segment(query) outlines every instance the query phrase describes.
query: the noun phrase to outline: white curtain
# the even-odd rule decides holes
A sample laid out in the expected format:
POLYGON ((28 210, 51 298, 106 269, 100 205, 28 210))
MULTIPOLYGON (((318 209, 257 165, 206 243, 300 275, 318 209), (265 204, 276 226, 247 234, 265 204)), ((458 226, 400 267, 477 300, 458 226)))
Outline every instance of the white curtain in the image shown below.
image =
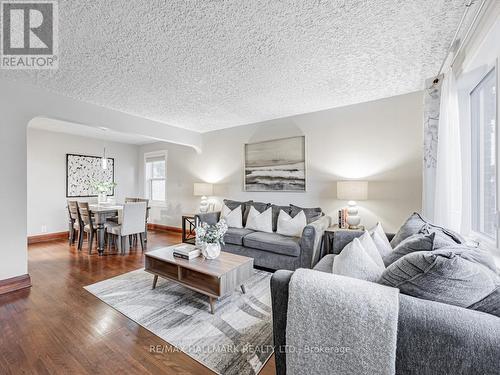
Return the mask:
POLYGON ((460 137, 459 108, 457 88, 453 71, 451 69, 445 74, 441 89, 440 108, 438 128, 435 183, 434 206, 434 214, 433 221, 437 224, 453 230, 459 232, 461 231, 462 211, 462 167, 460 137))

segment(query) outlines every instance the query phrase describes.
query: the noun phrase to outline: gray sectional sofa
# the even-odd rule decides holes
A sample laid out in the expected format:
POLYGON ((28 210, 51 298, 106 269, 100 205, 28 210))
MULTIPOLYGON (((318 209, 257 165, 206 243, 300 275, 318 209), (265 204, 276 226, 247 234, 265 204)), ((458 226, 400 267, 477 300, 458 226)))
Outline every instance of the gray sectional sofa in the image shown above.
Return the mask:
MULTIPOLYGON (((284 269, 289 270, 294 270, 298 268, 312 268, 319 261, 324 231, 330 226, 331 218, 323 213, 320 208, 303 208, 309 223, 304 229, 301 237, 294 237, 284 236, 275 232, 271 233, 254 231, 246 228, 229 228, 224 238, 225 243, 222 247, 223 251, 246 256, 253 258, 256 266, 272 270, 284 269)), ((276 232, 279 210, 283 210, 293 216, 298 211, 303 209, 294 205, 286 206, 279 206, 266 203, 249 201, 243 202, 225 200, 224 202, 230 209, 234 209, 237 205, 242 205, 243 219, 243 225, 251 205, 260 212, 273 206, 273 228, 276 232)), ((220 212, 211 212, 197 214, 197 221, 214 224, 220 220, 220 212)))
MULTIPOLYGON (((455 375, 472 374, 500 374, 500 312, 490 308, 491 314, 466 308, 410 296, 400 293, 399 304, 396 355, 396 374, 407 375, 432 375, 451 374, 455 375)), ((288 311, 289 285, 293 272, 281 270, 274 273, 271 280, 274 342, 275 346, 276 374, 283 375, 287 373, 287 346, 286 338, 288 311)), ((332 273, 332 266, 335 258, 350 241, 364 232, 338 232, 339 238, 334 242, 333 253, 322 258, 313 269, 319 272, 332 273)), ((388 235, 388 240, 392 239, 395 235, 388 235)), ((332 311, 332 319, 335 319, 335 311, 332 311)), ((329 285, 321 285, 327 290, 329 285)))

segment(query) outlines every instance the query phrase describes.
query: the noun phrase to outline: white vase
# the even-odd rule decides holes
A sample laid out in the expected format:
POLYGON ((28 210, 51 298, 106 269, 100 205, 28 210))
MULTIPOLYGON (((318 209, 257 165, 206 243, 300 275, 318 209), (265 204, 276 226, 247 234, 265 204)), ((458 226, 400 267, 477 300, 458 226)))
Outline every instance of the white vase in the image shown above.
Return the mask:
POLYGON ((107 203, 107 194, 105 193, 99 193, 98 196, 98 204, 102 204, 107 203))
POLYGON ((214 259, 218 257, 220 255, 221 249, 220 243, 207 243, 202 246, 202 252, 203 256, 207 259, 214 259))

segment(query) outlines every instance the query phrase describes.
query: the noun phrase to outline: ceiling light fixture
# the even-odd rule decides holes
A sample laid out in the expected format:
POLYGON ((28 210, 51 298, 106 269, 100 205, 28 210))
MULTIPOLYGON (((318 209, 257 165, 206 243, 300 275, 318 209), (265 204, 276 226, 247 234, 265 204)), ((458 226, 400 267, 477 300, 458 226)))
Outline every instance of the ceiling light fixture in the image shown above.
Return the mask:
POLYGON ((108 161, 106 157, 106 149, 104 146, 104 149, 103 156, 101 160, 102 168, 103 170, 107 170, 108 168, 108 161))

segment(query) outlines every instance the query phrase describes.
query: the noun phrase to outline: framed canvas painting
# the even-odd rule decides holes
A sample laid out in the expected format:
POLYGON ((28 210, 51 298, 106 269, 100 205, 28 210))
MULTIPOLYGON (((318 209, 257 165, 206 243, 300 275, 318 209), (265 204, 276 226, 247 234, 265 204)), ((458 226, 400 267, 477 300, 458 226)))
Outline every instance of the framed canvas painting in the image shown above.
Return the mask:
POLYGON ((255 192, 282 192, 286 191, 303 192, 306 190, 306 171, 305 148, 305 136, 298 136, 255 143, 245 144, 244 159, 245 159, 244 172, 244 190, 255 192))
MULTIPOLYGON (((107 169, 102 168, 102 157, 73 154, 66 154, 66 198, 87 197, 97 197, 98 193, 94 186, 95 182, 105 182, 114 183, 114 158, 108 158, 107 169)), ((114 196, 114 186, 106 194, 110 196, 114 196)))

